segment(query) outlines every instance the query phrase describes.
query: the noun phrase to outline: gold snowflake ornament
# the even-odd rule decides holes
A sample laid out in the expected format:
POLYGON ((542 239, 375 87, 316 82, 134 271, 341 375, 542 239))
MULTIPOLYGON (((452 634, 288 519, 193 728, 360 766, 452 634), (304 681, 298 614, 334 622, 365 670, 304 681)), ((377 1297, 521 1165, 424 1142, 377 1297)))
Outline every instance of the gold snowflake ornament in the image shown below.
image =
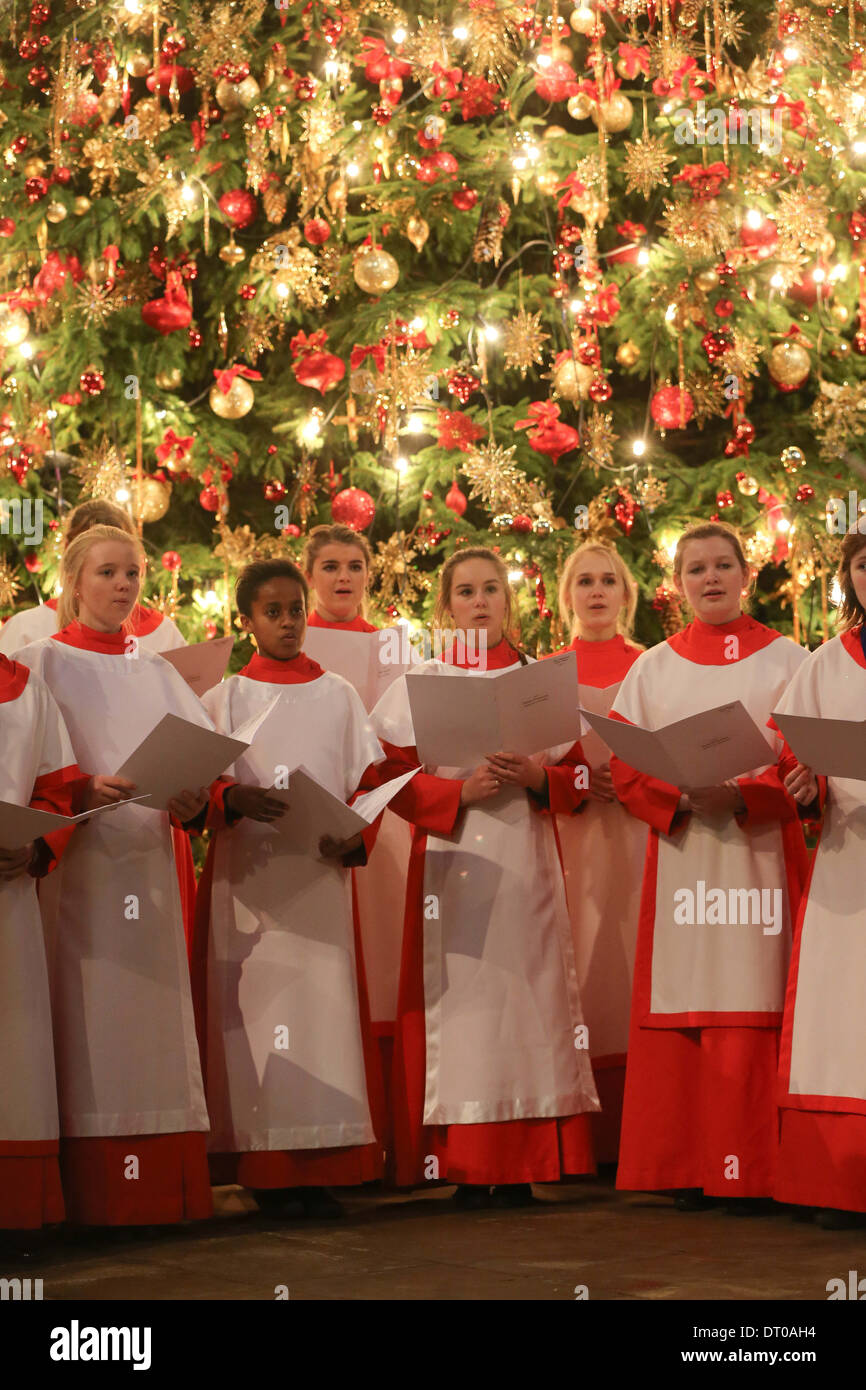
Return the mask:
POLYGON ((504 346, 503 350, 505 366, 519 370, 522 380, 533 365, 542 363, 542 345, 551 336, 541 330, 541 312, 529 314, 521 307, 516 317, 507 323, 503 330, 504 346))
POLYGON ((676 157, 668 152, 665 142, 661 137, 646 133, 635 142, 626 142, 624 147, 623 168, 627 180, 625 193, 639 192, 643 198, 648 198, 653 189, 661 184, 667 184, 666 170, 669 165, 676 162, 676 157))

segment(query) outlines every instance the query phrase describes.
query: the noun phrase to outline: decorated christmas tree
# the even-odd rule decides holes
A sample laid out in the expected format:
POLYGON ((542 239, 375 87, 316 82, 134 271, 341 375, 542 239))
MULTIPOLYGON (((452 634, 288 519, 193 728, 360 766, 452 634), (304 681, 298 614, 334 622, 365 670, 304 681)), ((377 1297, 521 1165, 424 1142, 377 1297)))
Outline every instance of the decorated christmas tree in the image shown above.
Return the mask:
POLYGON ((148 593, 194 640, 228 627, 233 576, 255 555, 299 555, 309 527, 334 517, 367 532, 375 553, 374 602, 379 618, 426 622, 435 567, 457 543, 493 543, 508 561, 530 647, 546 650, 565 639, 553 601, 563 560, 578 539, 613 539, 642 583, 638 636, 651 643, 681 623, 668 566, 684 523, 719 516, 740 526, 759 576, 754 613, 812 646, 832 632, 831 580, 838 535, 858 516, 860 421, 866 408, 866 86, 862 5, 620 0, 619 4, 416 3, 235 0, 36 0, 4 9, 0 80, 0 616, 55 591, 63 516, 74 503, 98 495, 127 503, 151 557, 148 593), (25 504, 43 503, 44 540, 24 532, 25 504))

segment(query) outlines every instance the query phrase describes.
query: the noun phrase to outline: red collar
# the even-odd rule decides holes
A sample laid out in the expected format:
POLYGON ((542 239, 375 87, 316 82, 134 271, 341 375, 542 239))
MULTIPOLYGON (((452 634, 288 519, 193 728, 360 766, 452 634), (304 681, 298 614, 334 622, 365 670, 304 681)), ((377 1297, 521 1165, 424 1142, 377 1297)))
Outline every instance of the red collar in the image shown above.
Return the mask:
POLYGON ((257 651, 239 674, 253 680, 274 684, 298 684, 312 682, 324 674, 323 668, 316 662, 301 652, 294 658, 283 661, 262 657, 257 651))
POLYGON ((10 702, 18 698, 24 690, 30 675, 30 671, 28 667, 10 660, 4 655, 0 653, 0 703, 10 702))
POLYGON ((133 609, 130 617, 133 627, 133 632, 137 637, 148 635, 157 629, 164 620, 164 615, 156 610, 137 604, 133 609))
POLYGON ((326 620, 314 610, 308 617, 306 624, 310 627, 344 631, 371 633, 378 630, 375 626, 366 621, 360 614, 351 620, 344 622, 326 620))
POLYGON ((448 664, 463 669, 482 669, 491 670, 504 669, 519 662, 520 658, 517 651, 504 636, 495 646, 488 647, 484 655, 478 647, 467 653, 463 643, 457 640, 450 649, 443 653, 442 660, 448 664))
POLYGON ((58 598, 50 598, 45 602, 45 606, 52 610, 52 611, 56 612, 58 607, 58 598))
POLYGON ((840 634, 842 644, 848 653, 860 667, 866 669, 866 660, 864 656, 861 639, 861 633, 862 623, 840 634))
POLYGON ((76 648, 102 654, 124 656, 129 649, 128 645, 130 634, 125 628, 113 633, 100 632, 86 626, 75 620, 50 639, 76 648))
POLYGON ((592 641, 576 637, 565 651, 573 650, 577 656, 578 677, 579 683, 598 688, 604 688, 621 680, 642 652, 619 633, 612 638, 601 641, 592 641))
POLYGON ((709 624, 697 618, 693 619, 684 629, 667 639, 668 644, 675 653, 696 664, 707 665, 728 666, 734 661, 750 656, 780 638, 780 634, 746 615, 741 615, 732 621, 719 624, 709 624), (735 657, 727 640, 733 636, 739 639, 735 657))

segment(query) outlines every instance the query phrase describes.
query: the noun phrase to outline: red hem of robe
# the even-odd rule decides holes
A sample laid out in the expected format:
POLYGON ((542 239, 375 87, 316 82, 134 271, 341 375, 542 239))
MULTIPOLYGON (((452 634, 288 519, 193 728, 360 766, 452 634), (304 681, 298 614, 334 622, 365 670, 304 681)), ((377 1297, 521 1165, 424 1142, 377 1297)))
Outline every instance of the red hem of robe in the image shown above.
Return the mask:
POLYGON ((194 926, 196 891, 196 880, 193 855, 187 833, 175 825, 171 829, 173 850, 178 880, 184 932, 188 953, 191 948, 194 926))
POLYGON ((426 834, 415 830, 410 858, 392 1089, 397 1186, 410 1188, 432 1179, 452 1183, 487 1185, 558 1181, 564 1175, 595 1174, 590 1113, 584 1113, 558 1118, 537 1118, 475 1124, 426 1126, 422 1123, 426 1072, 426 1047, 423 978, 422 904, 426 834))
POLYGON ((602 1111, 592 1114, 592 1141, 596 1163, 615 1163, 618 1158, 622 1120, 622 1114, 626 1069, 624 1056, 620 1065, 612 1065, 608 1058, 600 1062, 592 1061, 593 1075, 602 1111))
POLYGON ((628 1052, 617 1189, 654 1192, 695 1187, 717 1197, 767 1197, 773 1195, 778 1144, 778 1112, 774 1101, 778 1063, 778 1030, 734 1027, 680 1030, 644 1028, 633 1023, 628 1052), (733 1156, 738 1159, 739 1177, 725 1178, 725 1170, 733 1156))
POLYGON ((60 1138, 60 1166, 68 1220, 74 1224, 108 1226, 159 1225, 210 1218, 213 1210, 208 1170, 205 1132, 180 1132, 154 1135, 106 1136, 83 1138, 60 1138), (139 1177, 134 1179, 123 1176, 129 1155, 139 1157, 139 1177))
POLYGON ((0 1230, 35 1230, 45 1225, 58 1224, 64 1220, 65 1212, 56 1140, 46 1144, 0 1143, 0 1230), (23 1151, 17 1154, 11 1151, 17 1149, 23 1151), (37 1154, 36 1149, 44 1150, 37 1154))
POLYGON ((866 1212, 866 1117, 860 1114, 811 1113, 803 1110, 789 1110, 782 1112, 777 1181, 773 1195, 777 1201, 798 1205, 866 1212))
POLYGON ((286 1151, 282 1150, 211 1154, 209 1159, 212 1182, 216 1185, 236 1183, 249 1189, 277 1189, 301 1186, 356 1186, 379 1179, 382 1173, 382 1160, 379 1144, 375 1142, 364 1146, 286 1151))

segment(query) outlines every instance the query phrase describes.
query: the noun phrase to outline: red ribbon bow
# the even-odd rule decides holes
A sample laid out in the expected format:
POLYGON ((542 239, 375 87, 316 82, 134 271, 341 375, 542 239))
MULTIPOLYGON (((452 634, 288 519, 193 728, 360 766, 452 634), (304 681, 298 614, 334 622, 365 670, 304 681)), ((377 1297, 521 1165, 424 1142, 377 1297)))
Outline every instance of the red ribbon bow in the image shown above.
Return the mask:
POLYGON ((350 358, 350 367, 353 371, 362 365, 368 355, 372 358, 379 372, 384 371, 385 357, 385 346, 382 342, 370 345, 361 345, 357 344, 353 347, 350 358))
POLYGON ((162 442, 155 450, 156 456, 160 463, 165 463, 167 459, 172 458, 178 463, 182 463, 190 452, 195 436, 180 437, 169 427, 164 434, 162 442))
POLYGON ((214 375, 216 379, 216 383, 221 393, 228 394, 237 375, 249 380, 262 380, 262 374, 243 365, 236 364, 224 369, 214 369, 214 375))

